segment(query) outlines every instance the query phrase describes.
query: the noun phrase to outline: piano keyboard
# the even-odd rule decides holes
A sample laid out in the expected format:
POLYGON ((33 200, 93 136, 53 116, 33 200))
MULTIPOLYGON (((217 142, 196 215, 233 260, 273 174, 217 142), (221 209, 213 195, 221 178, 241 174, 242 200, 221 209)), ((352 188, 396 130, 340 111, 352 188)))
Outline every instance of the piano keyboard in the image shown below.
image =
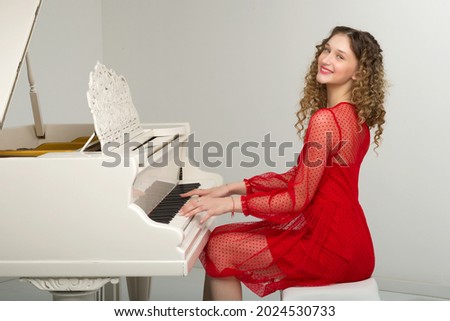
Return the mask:
POLYGON ((179 210, 190 198, 182 197, 179 195, 188 192, 199 187, 201 185, 198 183, 189 183, 187 184, 180 184, 176 185, 162 201, 149 213, 148 212, 148 217, 154 221, 161 223, 168 224, 172 221, 179 210))

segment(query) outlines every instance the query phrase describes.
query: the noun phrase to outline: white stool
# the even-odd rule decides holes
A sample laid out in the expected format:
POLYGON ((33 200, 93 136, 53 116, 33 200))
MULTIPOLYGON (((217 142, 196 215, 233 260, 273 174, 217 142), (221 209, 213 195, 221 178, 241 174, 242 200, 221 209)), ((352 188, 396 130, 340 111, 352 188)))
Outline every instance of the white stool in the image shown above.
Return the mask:
POLYGON ((380 300, 377 283, 373 277, 362 281, 347 283, 334 284, 325 286, 305 287, 292 287, 281 291, 281 300, 284 301, 378 301, 380 300))

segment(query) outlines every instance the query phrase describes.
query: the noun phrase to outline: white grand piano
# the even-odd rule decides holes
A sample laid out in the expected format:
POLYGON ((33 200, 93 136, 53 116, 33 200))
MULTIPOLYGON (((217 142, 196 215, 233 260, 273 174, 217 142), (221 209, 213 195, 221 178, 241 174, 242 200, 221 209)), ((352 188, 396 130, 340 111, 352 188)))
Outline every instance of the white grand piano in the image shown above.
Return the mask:
POLYGON ((0 42, 2 46, 0 53, 0 181, 0 277, 23 278, 41 289, 51 291, 55 300, 74 299, 94 299, 97 291, 107 284, 117 283, 120 277, 128 277, 130 299, 146 299, 150 276, 182 276, 188 274, 208 239, 211 221, 201 225, 198 217, 190 220, 177 216, 180 190, 196 187, 195 182, 206 188, 223 182, 218 174, 205 172, 191 165, 186 146, 190 132, 189 124, 141 124, 133 104, 126 80, 99 63, 89 77, 88 104, 93 115, 93 124, 43 124, 39 109, 39 102, 30 68, 27 72, 31 87, 30 94, 35 124, 27 126, 7 128, 3 124, 21 67, 28 64, 27 50, 41 1, 37 0, 1 0, 0 5, 0 42))

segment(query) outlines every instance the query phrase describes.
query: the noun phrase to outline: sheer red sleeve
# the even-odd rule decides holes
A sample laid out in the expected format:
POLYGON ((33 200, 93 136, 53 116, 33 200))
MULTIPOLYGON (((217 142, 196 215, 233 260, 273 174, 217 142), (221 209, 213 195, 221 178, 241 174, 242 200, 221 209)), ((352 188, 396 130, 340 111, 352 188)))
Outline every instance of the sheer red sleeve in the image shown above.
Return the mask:
POLYGON ((292 167, 288 172, 281 174, 276 173, 272 172, 265 173, 248 179, 243 179, 246 186, 246 194, 250 194, 258 192, 264 192, 271 191, 275 189, 286 189, 290 180, 295 176, 296 171, 296 167, 292 167))
POLYGON ((299 156, 297 166, 284 174, 267 173, 260 176, 256 176, 246 181, 247 188, 253 193, 241 196, 243 214, 253 216, 277 223, 287 222, 301 214, 316 192, 326 166, 330 164, 334 146, 340 143, 341 133, 334 115, 330 109, 320 109, 311 117, 302 150, 299 156))

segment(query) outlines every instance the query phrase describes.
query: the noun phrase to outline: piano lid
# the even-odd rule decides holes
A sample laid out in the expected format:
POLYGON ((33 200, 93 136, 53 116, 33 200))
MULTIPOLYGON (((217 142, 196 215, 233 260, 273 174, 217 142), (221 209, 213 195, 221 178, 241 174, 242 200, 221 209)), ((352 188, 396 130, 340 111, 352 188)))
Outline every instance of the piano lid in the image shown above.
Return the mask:
POLYGON ((0 0, 0 44, 1 48, 0 53, 0 130, 3 126, 7 110, 12 97, 24 58, 26 54, 41 2, 41 0, 0 0))

